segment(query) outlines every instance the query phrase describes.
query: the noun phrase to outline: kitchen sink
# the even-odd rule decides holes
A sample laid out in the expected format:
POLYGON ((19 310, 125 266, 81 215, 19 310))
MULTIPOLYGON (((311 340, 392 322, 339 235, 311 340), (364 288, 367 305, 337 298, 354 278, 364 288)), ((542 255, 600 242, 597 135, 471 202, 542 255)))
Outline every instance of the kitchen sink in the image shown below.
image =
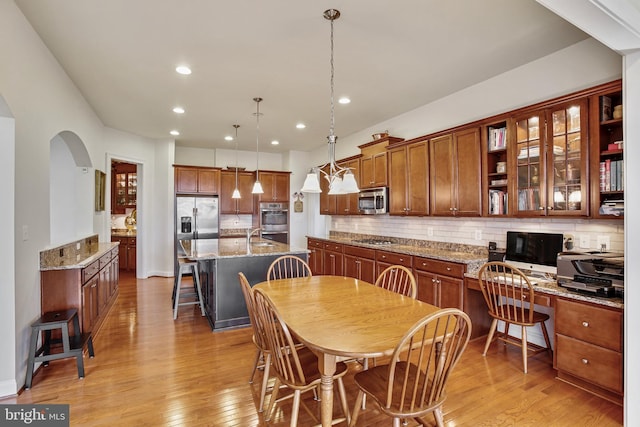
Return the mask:
POLYGON ((251 242, 252 247, 253 246, 260 247, 265 247, 274 246, 274 244, 269 242, 251 242))

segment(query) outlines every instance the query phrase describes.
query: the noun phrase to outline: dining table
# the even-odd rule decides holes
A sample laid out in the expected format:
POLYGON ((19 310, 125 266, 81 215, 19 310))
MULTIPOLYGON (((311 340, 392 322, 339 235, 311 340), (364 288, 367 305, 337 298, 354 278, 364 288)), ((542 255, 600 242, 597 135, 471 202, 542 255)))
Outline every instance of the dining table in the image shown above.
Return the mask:
POLYGON ((264 281, 255 285, 255 289, 260 289, 272 302, 292 334, 317 355, 321 380, 321 422, 323 427, 330 426, 333 418, 333 375, 336 371, 336 363, 342 360, 390 356, 408 329, 424 317, 437 311, 438 307, 395 293, 361 280, 350 277, 324 275, 264 281))

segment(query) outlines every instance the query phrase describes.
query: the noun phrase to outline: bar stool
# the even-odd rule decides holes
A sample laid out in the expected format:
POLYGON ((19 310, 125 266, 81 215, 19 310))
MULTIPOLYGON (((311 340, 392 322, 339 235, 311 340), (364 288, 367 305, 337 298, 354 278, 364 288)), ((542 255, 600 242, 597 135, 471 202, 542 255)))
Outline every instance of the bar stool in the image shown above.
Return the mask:
POLYGON ((178 307, 184 305, 191 305, 198 304, 201 310, 202 316, 205 316, 205 312, 199 277, 198 265, 197 261, 191 261, 185 258, 178 258, 178 262, 179 266, 178 271, 178 275, 174 283, 174 300, 173 315, 174 321, 177 317, 178 307), (194 291, 186 288, 182 288, 181 285, 183 273, 192 273, 194 291), (192 300, 181 302, 182 298, 195 298, 192 300))
POLYGON ((43 366, 47 366, 49 361, 66 358, 75 357, 77 365, 78 375, 79 378, 84 378, 83 348, 87 345, 89 357, 94 358, 94 351, 91 333, 81 333, 77 309, 73 308, 62 311, 48 312, 43 314, 38 320, 31 324, 31 335, 25 389, 31 388, 34 369, 36 362, 43 362, 43 366), (63 345, 61 352, 51 353, 51 345, 59 342, 63 345), (60 329, 61 339, 52 339, 52 330, 60 329), (44 337, 41 345, 38 349, 37 343, 41 332, 44 332, 44 337), (73 322, 73 326, 74 336, 69 336, 69 322, 73 322))

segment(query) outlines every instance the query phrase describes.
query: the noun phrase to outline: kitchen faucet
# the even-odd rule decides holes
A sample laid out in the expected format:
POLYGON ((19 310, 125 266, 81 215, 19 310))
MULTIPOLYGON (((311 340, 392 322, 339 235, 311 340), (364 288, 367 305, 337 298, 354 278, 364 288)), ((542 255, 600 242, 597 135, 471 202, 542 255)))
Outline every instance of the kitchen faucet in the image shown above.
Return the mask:
POLYGON ((249 228, 247 230, 247 243, 250 243, 251 239, 252 236, 257 232, 261 231, 261 228, 259 227, 252 230, 251 228, 249 228))

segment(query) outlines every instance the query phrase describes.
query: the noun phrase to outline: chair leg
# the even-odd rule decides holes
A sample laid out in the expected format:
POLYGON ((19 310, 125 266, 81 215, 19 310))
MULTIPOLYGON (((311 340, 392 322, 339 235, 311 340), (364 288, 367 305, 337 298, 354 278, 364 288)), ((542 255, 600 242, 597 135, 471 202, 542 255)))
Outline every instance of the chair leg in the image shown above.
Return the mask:
POLYGON ((444 421, 443 416, 442 409, 443 408, 439 407, 433 411, 434 417, 437 427, 444 427, 444 421))
POLYGON ((95 356, 93 344, 92 340, 92 336, 89 336, 88 339, 87 344, 89 357, 92 358, 95 356))
POLYGON ((526 326, 522 326, 521 337, 522 335, 522 353, 524 372, 526 374, 528 370, 527 361, 528 357, 527 338, 526 326))
MULTIPOLYGON (((363 369, 366 370, 368 369, 369 365, 369 359, 367 358, 365 358, 363 362, 363 369)), ((366 408, 366 395, 367 394, 363 395, 362 404, 362 410, 365 410, 366 408)), ((374 361, 375 363, 375 359, 373 359, 374 361)))
POLYGON ((276 379, 273 390, 271 394, 271 395, 268 408, 265 417, 265 421, 269 421, 271 417, 272 412, 275 405, 281 384, 280 380, 276 378, 276 379))
POLYGON ((34 369, 35 361, 35 354, 37 350, 37 345, 38 337, 40 334, 39 330, 33 330, 32 328, 30 343, 30 348, 28 358, 27 374, 26 375, 25 386, 26 390, 31 388, 34 369))
POLYGON ((541 321, 541 327, 545 341, 547 348, 549 353, 552 353, 552 350, 550 341, 548 331, 546 327, 544 320, 542 323, 541 321))
MULTIPOLYGON (((261 387, 261 392, 259 408, 259 412, 263 412, 264 401, 266 393, 269 378, 271 359, 271 353, 267 353, 265 360, 263 375, 263 379, 261 387)), ((275 389, 272 393, 272 397, 275 393, 275 389)))
POLYGON ((343 378, 339 377, 337 380, 340 399, 342 410, 346 419, 347 426, 349 424, 350 420, 350 414, 349 409, 347 403, 346 393, 343 378))
POLYGON ((256 356, 254 366, 251 375, 249 379, 249 384, 252 384, 254 379, 255 374, 258 368, 259 363, 262 356, 262 352, 260 349, 256 349, 256 356))
POLYGON ((82 349, 80 349, 76 357, 77 368, 78 374, 78 378, 84 378, 84 369, 83 356, 82 349))
POLYGON ((177 316, 179 304, 179 297, 180 289, 182 278, 182 268, 179 268, 178 275, 176 282, 176 288, 175 292, 174 301, 173 320, 177 319, 177 316))
POLYGON ((394 417, 393 420, 393 427, 400 427, 400 418, 394 417))
POLYGON ((301 394, 300 390, 295 390, 294 393, 293 400, 293 404, 291 418, 290 427, 297 427, 297 425, 300 403, 301 398, 301 394))
POLYGON ((492 321, 483 352, 483 356, 486 356, 488 350, 493 338, 495 332, 497 327, 497 319, 494 318, 492 321))
POLYGON ((204 316, 206 315, 204 306, 204 302, 202 294, 200 280, 197 265, 192 266, 193 273, 193 277, 195 284, 199 301, 199 303, 201 311, 201 315, 204 316))
POLYGON ((365 393, 361 390, 359 390, 356 399, 353 412, 351 415, 351 419, 349 423, 349 427, 354 427, 356 424, 362 404, 362 399, 365 393))

